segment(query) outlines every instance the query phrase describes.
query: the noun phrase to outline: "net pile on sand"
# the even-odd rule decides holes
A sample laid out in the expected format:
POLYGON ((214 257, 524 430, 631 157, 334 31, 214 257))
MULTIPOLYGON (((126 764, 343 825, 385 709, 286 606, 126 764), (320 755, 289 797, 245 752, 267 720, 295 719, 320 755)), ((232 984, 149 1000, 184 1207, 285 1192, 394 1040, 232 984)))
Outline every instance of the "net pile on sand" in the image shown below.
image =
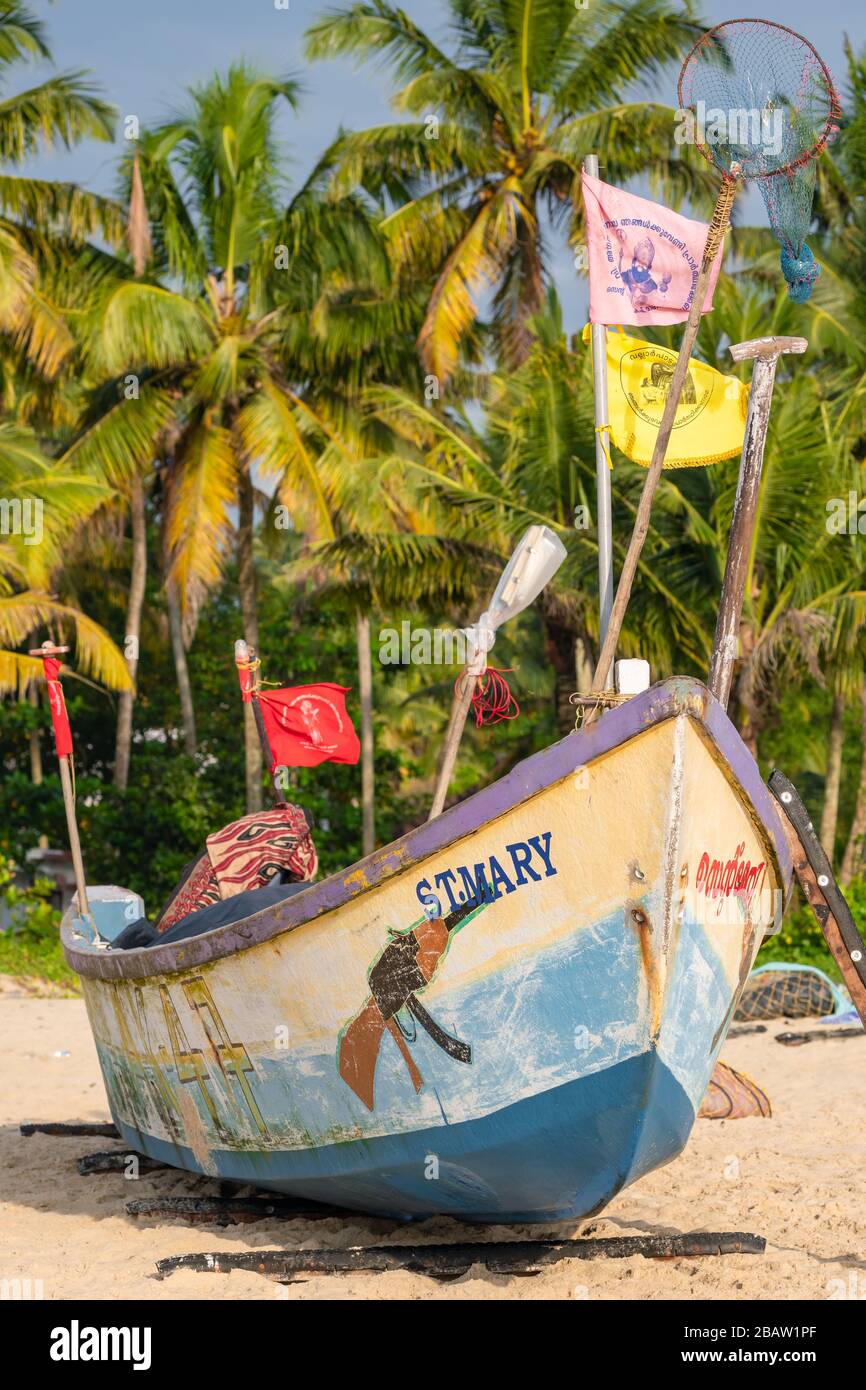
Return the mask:
POLYGON ((768 1118, 772 1116, 770 1101, 764 1091, 748 1076, 721 1062, 717 1062, 707 1091, 698 1113, 700 1118, 721 1119, 732 1119, 756 1116, 768 1118))
POLYGON ((735 1015, 736 1021, 749 1021, 785 1018, 821 1017, 843 1012, 851 1006, 842 990, 832 982, 826 974, 815 967, 781 964, 773 964, 753 973, 746 982, 735 1015))

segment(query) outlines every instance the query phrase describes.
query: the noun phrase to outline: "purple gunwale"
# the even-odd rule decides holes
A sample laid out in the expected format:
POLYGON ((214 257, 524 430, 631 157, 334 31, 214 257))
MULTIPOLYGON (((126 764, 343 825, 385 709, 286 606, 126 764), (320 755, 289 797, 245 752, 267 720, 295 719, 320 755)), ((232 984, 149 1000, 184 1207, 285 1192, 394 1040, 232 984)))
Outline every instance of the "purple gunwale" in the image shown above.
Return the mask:
POLYGON ((691 718, 714 747, 733 787, 739 790, 774 856, 785 888, 791 883, 792 867, 790 851, 775 804, 750 753, 725 712, 706 687, 697 679, 676 677, 660 683, 608 712, 586 729, 572 733, 514 767, 506 776, 368 857, 277 906, 272 906, 243 920, 187 940, 114 953, 74 942, 68 915, 60 929, 66 961, 79 975, 106 980, 138 979, 171 974, 221 959, 304 925, 445 848, 592 761, 656 725, 683 714, 691 718))

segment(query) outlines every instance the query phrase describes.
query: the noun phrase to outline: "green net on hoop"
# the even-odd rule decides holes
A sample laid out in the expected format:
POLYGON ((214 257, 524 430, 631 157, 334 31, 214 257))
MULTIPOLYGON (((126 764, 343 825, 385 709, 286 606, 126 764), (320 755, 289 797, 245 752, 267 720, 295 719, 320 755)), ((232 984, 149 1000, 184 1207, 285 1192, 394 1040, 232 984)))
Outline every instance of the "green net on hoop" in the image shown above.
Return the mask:
POLYGON ((698 41, 683 65, 678 86, 680 108, 692 112, 696 147, 724 176, 757 182, 767 208, 770 225, 781 246, 781 264, 791 297, 799 303, 808 298, 820 271, 805 240, 811 222, 817 158, 838 129, 841 110, 830 72, 809 41, 784 26, 761 20, 733 20, 713 28, 698 41))

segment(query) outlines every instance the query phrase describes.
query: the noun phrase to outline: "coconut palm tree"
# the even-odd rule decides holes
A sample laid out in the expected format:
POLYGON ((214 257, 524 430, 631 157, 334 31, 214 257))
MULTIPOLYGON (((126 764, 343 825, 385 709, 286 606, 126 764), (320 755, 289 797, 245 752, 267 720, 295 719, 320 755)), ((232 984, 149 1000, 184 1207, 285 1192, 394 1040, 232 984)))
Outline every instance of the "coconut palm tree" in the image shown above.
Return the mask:
MULTIPOLYGON (((330 524, 310 442, 322 428, 303 396, 306 368, 295 371, 292 355, 310 334, 310 313, 319 289, 323 254, 338 264, 357 233, 363 242, 363 218, 354 216, 352 199, 334 207, 320 202, 311 183, 286 203, 274 130, 279 106, 296 107, 297 83, 263 76, 243 64, 191 91, 186 113, 142 137, 136 156, 153 237, 152 259, 145 276, 118 265, 95 295, 82 328, 88 375, 100 383, 82 427, 66 454, 71 467, 97 470, 119 482, 139 476, 156 460, 161 462, 170 584, 175 587, 185 612, 195 610, 234 554, 240 601, 240 626, 249 645, 258 647, 254 522, 262 488, 278 484, 279 496, 305 502, 304 523, 311 532, 330 524)), ((262 760, 254 723, 245 706, 246 794, 250 810, 262 805, 262 760)), ((125 169, 127 204, 135 165, 130 159, 125 169)))
MULTIPOLYGON (((575 711, 568 698, 578 688, 588 689, 593 650, 598 639, 594 445, 590 356, 586 349, 572 350, 566 341, 558 299, 551 290, 543 312, 532 321, 535 340, 527 361, 515 372, 492 373, 485 382, 486 421, 480 427, 468 413, 421 403, 411 393, 386 387, 371 391, 371 401, 404 445, 381 467, 398 468, 409 489, 427 496, 430 513, 429 551, 436 545, 461 549, 482 586, 496 573, 527 526, 542 522, 557 532, 568 549, 568 558, 540 602, 547 654, 555 673, 556 723, 563 733, 574 726, 575 711)), ((652 544, 641 569, 641 585, 623 634, 622 651, 648 656, 657 670, 694 666, 707 652, 706 619, 695 613, 691 595, 674 589, 654 561, 652 544)), ((641 470, 627 463, 614 473, 614 533, 621 555, 632 525, 642 480, 641 470)), ((387 536, 369 539, 380 551, 389 545, 387 536)), ((449 552, 441 549, 438 566, 449 565, 449 552)))
MULTIPOLYGON (((53 375, 71 350, 72 337, 57 305, 46 290, 42 275, 45 260, 55 260, 69 238, 80 243, 94 233, 115 240, 122 231, 122 211, 110 201, 68 184, 20 176, 15 167, 38 152, 59 144, 68 148, 83 139, 112 140, 114 111, 99 96, 82 71, 55 74, 35 87, 4 93, 0 102, 0 237, 0 329, 42 374, 53 375)), ((11 72, 30 59, 51 59, 44 28, 29 6, 14 0, 0 0, 0 85, 5 88, 11 72)))
MULTIPOLYGON (((366 542, 372 533, 422 545, 430 528, 428 510, 407 497, 404 479, 383 476, 378 461, 393 451, 396 441, 386 422, 366 405, 371 386, 400 382, 408 392, 420 392, 423 380, 415 345, 426 303, 425 286, 406 278, 390 260, 375 210, 350 209, 364 225, 363 253, 323 259, 321 285, 303 334, 292 334, 285 366, 305 380, 304 399, 316 474, 326 508, 312 534, 308 529, 300 556, 283 570, 283 582, 313 581, 318 589, 337 593, 354 617, 358 658, 358 682, 361 717, 361 788, 363 852, 371 853, 375 846, 375 807, 371 614, 391 607, 405 589, 403 569, 372 553, 366 542)), ((461 573, 464 595, 474 587, 467 564, 460 562, 443 585, 440 565, 428 570, 412 569, 417 582, 413 600, 429 602, 446 587, 453 596, 456 573, 461 573)), ((281 492, 301 523, 313 500, 299 478, 281 492)))
POLYGON ((442 47, 389 0, 347 3, 328 11, 308 29, 306 52, 313 60, 348 56, 359 64, 375 60, 388 67, 398 88, 392 104, 407 121, 341 135, 327 155, 338 188, 360 186, 392 207, 383 224, 397 258, 434 282, 419 340, 426 367, 443 381, 453 375, 465 335, 492 295, 496 332, 505 362, 512 367, 524 360, 530 347, 530 319, 541 310, 550 271, 550 226, 566 227, 573 245, 582 237, 580 170, 586 154, 605 150, 604 176, 618 183, 636 174, 649 174, 655 188, 668 199, 690 194, 700 202, 711 198, 712 175, 674 141, 675 110, 662 104, 627 99, 630 90, 689 49, 701 31, 691 7, 666 0, 595 0, 586 8, 570 0, 448 0, 448 38, 442 47))
POLYGON ((45 458, 31 432, 9 423, 0 423, 0 496, 2 500, 0 532, 0 694, 22 696, 42 674, 41 662, 15 650, 41 631, 74 638, 78 669, 112 689, 121 691, 128 688, 129 680, 121 654, 106 632, 64 596, 63 563, 72 536, 107 500, 108 490, 103 482, 69 472, 63 465, 45 458))
MULTIPOLYGON (((818 225, 824 235, 814 241, 823 273, 806 308, 809 341, 822 352, 828 388, 828 411, 835 437, 846 442, 854 465, 845 486, 826 489, 827 507, 835 497, 850 511, 850 495, 859 498, 862 487, 862 469, 866 445, 866 352, 862 329, 866 308, 864 277, 866 273, 866 53, 857 54, 846 40, 848 88, 844 102, 846 117, 840 137, 821 165, 830 172, 817 198, 818 225)), ((863 678, 862 624, 864 615, 862 597, 854 593, 840 607, 833 638, 830 669, 835 688, 828 742, 822 839, 829 855, 835 842, 840 781, 844 763, 843 714, 846 698, 856 697, 862 709, 862 752, 855 806, 839 874, 844 884, 862 868, 866 818, 866 682, 863 678)), ((866 525, 859 514, 847 519, 858 535, 837 535, 837 545, 856 551, 863 550, 860 529, 866 525)), ((858 567, 852 563, 852 584, 865 588, 862 555, 858 567)))

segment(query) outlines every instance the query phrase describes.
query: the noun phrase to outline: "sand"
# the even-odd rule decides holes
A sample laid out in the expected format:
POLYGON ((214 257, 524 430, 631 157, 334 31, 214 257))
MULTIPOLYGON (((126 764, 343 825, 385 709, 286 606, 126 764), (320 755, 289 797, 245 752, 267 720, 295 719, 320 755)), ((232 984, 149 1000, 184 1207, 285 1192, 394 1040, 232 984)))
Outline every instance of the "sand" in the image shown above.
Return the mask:
POLYGON ((676 1161, 624 1190, 599 1218, 579 1223, 477 1229, 441 1218, 410 1228, 374 1219, 273 1222, 229 1228, 143 1221, 126 1215, 125 1202, 136 1196, 215 1194, 213 1182, 166 1170, 130 1181, 119 1174, 79 1177, 74 1160, 102 1148, 122 1148, 118 1141, 19 1136, 20 1122, 106 1120, 110 1118, 83 1002, 76 998, 39 997, 2 979, 0 996, 0 1279, 40 1280, 44 1299, 141 1299, 795 1299, 866 1298, 866 1206, 863 1195, 866 1166, 866 1037, 789 1048, 775 1043, 774 1035, 792 1025, 770 1023, 767 1033, 728 1039, 722 1057, 757 1080, 771 1098, 774 1116, 733 1121, 698 1120, 686 1150, 676 1161), (449 1285, 402 1273, 327 1276, 283 1287, 257 1274, 178 1273, 162 1282, 155 1277, 154 1260, 179 1253, 474 1240, 686 1232, 701 1230, 747 1230, 767 1237, 766 1254, 653 1261, 642 1258, 565 1262, 535 1277, 492 1276, 479 1266, 449 1285))

